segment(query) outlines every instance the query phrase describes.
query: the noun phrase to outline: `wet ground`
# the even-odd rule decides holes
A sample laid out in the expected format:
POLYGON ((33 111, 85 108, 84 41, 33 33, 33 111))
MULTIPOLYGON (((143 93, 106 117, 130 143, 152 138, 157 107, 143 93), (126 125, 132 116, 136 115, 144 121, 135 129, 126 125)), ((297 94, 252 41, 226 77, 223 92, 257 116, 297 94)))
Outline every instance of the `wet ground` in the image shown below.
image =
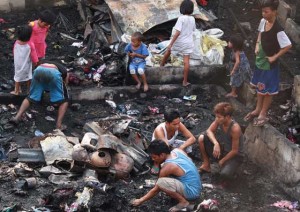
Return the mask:
MULTIPOLYGON (((292 200, 280 190, 278 184, 272 182, 267 173, 245 159, 245 163, 241 167, 237 177, 231 185, 226 186, 220 183, 216 174, 205 174, 201 176, 203 183, 213 184, 213 188, 204 188, 201 197, 197 202, 198 203, 206 199, 217 199, 220 211, 281 211, 269 205, 280 200, 292 200)), ((215 86, 204 86, 190 95, 197 95, 197 100, 192 102, 182 100, 183 96, 172 94, 168 96, 157 96, 152 99, 139 99, 121 100, 115 103, 119 105, 125 105, 131 110, 140 111, 132 122, 132 126, 151 132, 162 120, 161 114, 168 108, 177 108, 181 113, 184 124, 197 136, 208 127, 214 117, 211 111, 216 103, 225 100, 215 86), (159 114, 153 114, 149 111, 148 106, 159 109, 159 114)), ((38 184, 36 188, 28 190, 25 195, 15 193, 15 180, 23 177, 15 174, 8 174, 17 162, 2 162, 0 167, 0 210, 6 207, 13 207, 28 211, 33 210, 32 207, 39 207, 44 206, 52 211, 63 211, 65 204, 69 206, 76 199, 75 192, 83 190, 78 177, 74 179, 74 184, 71 188, 59 187, 50 183, 47 179, 31 173, 38 178, 38 184)), ((168 198, 163 193, 141 206, 133 209, 129 204, 130 200, 144 195, 150 188, 141 188, 146 179, 156 178, 148 174, 138 176, 134 175, 125 180, 114 181, 105 177, 100 179, 114 188, 104 194, 95 190, 89 205, 92 211, 166 211, 177 203, 168 198)), ((46 110, 48 104, 46 102, 31 108, 18 127, 3 129, 8 119, 15 113, 16 109, 8 107, 8 111, 1 111, 1 136, 14 135, 12 142, 27 149, 36 129, 46 133, 54 129, 55 122, 47 121, 45 116, 56 117, 57 109, 51 112, 46 110)), ((100 121, 100 119, 113 116, 121 111, 114 109, 104 101, 79 102, 81 108, 77 110, 70 108, 67 112, 64 122, 68 127, 64 134, 71 136, 83 137, 83 125, 89 121, 99 121, 100 125, 105 126, 111 131, 113 123, 100 121)), ((249 21, 253 28, 257 27, 260 17, 260 12, 252 1, 239 1, 231 5, 240 21, 249 21)), ((49 36, 49 56, 58 57, 68 55, 75 58, 78 48, 68 47, 73 41, 63 40, 56 34, 57 30, 53 29, 49 36), (57 41, 61 48, 57 49, 57 41)), ((13 75, 12 45, 13 41, 7 40, 5 36, 1 34, 1 44, 0 60, 1 76, 7 79, 12 79, 13 75)), ((290 99, 291 88, 278 96, 272 106, 271 113, 274 121, 270 122, 284 133, 287 123, 283 123, 279 120, 286 112, 279 108, 278 104, 286 104, 286 99, 290 99)), ((1 25, 1 29, 16 26, 22 23, 25 24, 36 17, 36 11, 28 12, 14 12, 0 15, 9 23, 1 25)), ((226 40, 233 31, 232 20, 228 12, 224 12, 224 18, 216 22, 214 27, 220 27, 225 33, 226 40)), ((72 23, 75 29, 79 28, 78 15, 75 8, 55 8, 56 11, 61 11, 72 23)), ((198 145, 195 143, 191 157, 198 166, 202 163, 198 153, 198 145)), ((248 108, 234 114, 237 120, 244 127, 248 126, 241 120, 248 108)), ((282 70, 283 82, 292 82, 292 78, 287 70, 282 70)), ((254 56, 251 47, 246 49, 249 60, 253 62, 254 56)), ((38 169, 42 166, 35 164, 29 164, 30 168, 38 169)), ((211 8, 216 12, 216 6, 211 3, 211 8)), ((9 145, 2 146, 7 152, 9 145)), ((253 30, 250 34, 256 39, 253 30)), ((82 29, 76 32, 83 33, 82 29)))

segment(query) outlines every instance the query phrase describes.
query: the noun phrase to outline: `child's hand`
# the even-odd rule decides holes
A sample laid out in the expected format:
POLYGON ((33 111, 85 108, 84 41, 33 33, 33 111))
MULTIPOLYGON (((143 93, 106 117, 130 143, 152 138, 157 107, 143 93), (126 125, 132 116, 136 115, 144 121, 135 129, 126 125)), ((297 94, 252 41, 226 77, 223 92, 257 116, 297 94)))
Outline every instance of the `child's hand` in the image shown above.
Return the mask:
POLYGON ((234 75, 234 73, 236 72, 232 71, 230 72, 230 76, 234 75))
POLYGON ((137 54, 133 52, 129 52, 128 55, 131 57, 135 57, 136 55, 137 54))
POLYGON ((258 55, 259 51, 259 46, 257 42, 255 49, 255 55, 258 55))
POLYGON ((268 57, 267 58, 270 64, 271 63, 272 63, 276 61, 277 59, 276 55, 272 55, 274 56, 268 57))

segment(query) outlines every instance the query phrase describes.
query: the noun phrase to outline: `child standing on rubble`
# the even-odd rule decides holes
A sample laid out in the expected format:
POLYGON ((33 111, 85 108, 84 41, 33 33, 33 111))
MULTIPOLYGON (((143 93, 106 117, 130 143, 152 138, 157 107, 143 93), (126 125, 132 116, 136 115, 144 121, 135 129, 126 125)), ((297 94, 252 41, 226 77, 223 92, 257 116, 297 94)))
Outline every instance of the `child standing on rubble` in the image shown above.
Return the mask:
POLYGON ((132 34, 131 39, 131 43, 129 44, 125 47, 125 51, 128 55, 130 58, 129 69, 130 73, 135 81, 137 82, 136 88, 139 90, 141 86, 141 82, 139 79, 137 73, 141 76, 144 88, 143 87, 144 92, 147 92, 149 88, 147 82, 145 72, 145 67, 146 63, 145 59, 149 54, 147 47, 142 41, 143 36, 140 32, 136 32, 132 34))
POLYGON ((32 33, 30 41, 35 45, 36 51, 39 59, 44 59, 45 57, 47 45, 46 42, 46 38, 51 24, 52 25, 55 21, 56 17, 55 16, 51 11, 47 10, 40 12, 40 14, 39 19, 31 22, 29 24, 32 28, 32 33))
POLYGON ((277 20, 277 9, 279 5, 279 0, 266 0, 261 3, 262 14, 263 18, 262 18, 258 28, 258 36, 255 49, 256 58, 255 63, 256 67, 250 84, 256 88, 257 96, 256 109, 248 113, 244 118, 245 121, 252 121, 254 118, 253 126, 263 126, 268 120, 267 113, 272 101, 272 97, 279 93, 279 64, 278 59, 288 51, 292 46, 291 42, 277 20))
POLYGON ((194 3, 190 0, 184 0, 180 6, 180 13, 183 15, 179 17, 174 27, 175 33, 171 40, 171 41, 165 53, 160 65, 164 66, 169 57, 171 53, 175 55, 180 52, 183 56, 184 68, 183 80, 182 85, 185 87, 191 84, 188 81, 189 63, 190 55, 193 51, 194 46, 193 37, 193 33, 196 28, 195 22, 195 18, 191 15, 194 10, 194 3))
POLYGON ((10 92, 11 94, 18 95, 21 93, 21 89, 20 84, 22 82, 26 82, 28 90, 29 91, 31 81, 32 77, 32 64, 36 65, 38 61, 38 59, 36 51, 33 43, 29 41, 32 33, 32 29, 30 26, 26 25, 21 27, 17 30, 17 39, 15 43, 13 48, 14 62, 15 73, 14 75, 15 87, 14 91, 10 92))
POLYGON ((229 67, 230 73, 230 80, 231 92, 226 95, 226 97, 231 97, 235 98, 238 96, 237 93, 237 88, 241 86, 244 81, 250 81, 251 74, 251 70, 249 62, 243 50, 243 47, 244 41, 242 37, 238 35, 234 35, 232 36, 231 36, 228 43, 228 47, 232 49, 232 51, 230 57, 229 67))

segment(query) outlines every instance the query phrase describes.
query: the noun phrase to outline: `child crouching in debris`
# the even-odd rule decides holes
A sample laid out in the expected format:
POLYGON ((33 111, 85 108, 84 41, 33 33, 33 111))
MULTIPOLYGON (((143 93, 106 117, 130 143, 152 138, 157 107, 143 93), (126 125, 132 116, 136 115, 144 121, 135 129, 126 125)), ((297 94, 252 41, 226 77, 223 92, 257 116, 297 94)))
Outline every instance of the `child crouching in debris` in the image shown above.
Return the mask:
POLYGON ((159 177, 154 187, 147 194, 142 197, 138 199, 135 199, 130 203, 134 206, 138 206, 154 197, 161 191, 165 193, 172 198, 177 200, 178 204, 171 208, 170 209, 171 212, 178 211, 192 211, 195 206, 189 202, 199 198, 202 188, 200 176, 195 165, 185 152, 180 149, 175 149, 171 151, 168 145, 164 141, 160 140, 155 140, 150 143, 148 148, 148 152, 153 160, 154 161, 159 164, 163 164, 162 168, 160 172, 159 177))
MULTIPOLYGON (((165 111, 164 116, 165 122, 162 123, 157 126, 154 131, 152 136, 152 140, 158 139, 164 141, 171 148, 178 148, 188 153, 192 152, 192 147, 191 145, 195 143, 196 140, 192 133, 190 132, 180 120, 180 115, 178 111, 173 109, 172 109, 165 111), (182 133, 183 135, 186 139, 186 141, 181 140, 177 139, 176 138, 179 133, 182 133)), ((158 174, 160 169, 158 164, 154 162, 151 171, 152 174, 156 175, 158 174)))
POLYGON ((188 79, 189 65, 190 55, 193 51, 194 46, 193 37, 193 33, 196 28, 195 22, 195 18, 191 15, 194 10, 194 3, 190 0, 184 0, 180 6, 180 12, 182 15, 178 19, 174 27, 175 31, 176 31, 165 53, 160 65, 164 66, 169 57, 171 53, 177 55, 175 54, 180 53, 183 55, 184 69, 183 77, 183 81, 182 85, 185 87, 189 85, 188 79))
POLYGON ((242 37, 238 35, 234 35, 232 36, 231 36, 228 43, 228 47, 232 49, 232 51, 230 57, 229 67, 230 73, 230 80, 231 92, 226 95, 226 97, 231 97, 235 98, 238 96, 237 93, 237 88, 241 86, 245 80, 249 82, 251 78, 251 70, 249 62, 243 50, 243 47, 244 41, 242 37))
POLYGON ((45 10, 40 13, 39 19, 31 22, 28 25, 32 27, 32 33, 30 41, 35 44, 36 51, 39 59, 44 59, 45 57, 47 45, 46 43, 46 39, 50 26, 50 25, 54 23, 56 18, 54 14, 50 11, 49 10, 45 10))
POLYGON ((13 49, 15 74, 14 75, 15 87, 14 91, 10 92, 11 94, 18 95, 21 93, 21 87, 20 83, 22 82, 26 82, 28 91, 29 92, 30 85, 32 77, 32 64, 36 65, 38 61, 38 59, 36 51, 33 43, 29 41, 32 33, 32 28, 26 25, 20 27, 17 32, 17 36, 18 38, 14 45, 13 49))
POLYGON ((18 124, 21 119, 23 114, 29 107, 31 103, 36 103, 41 101, 43 93, 48 90, 50 94, 50 102, 53 104, 58 104, 59 106, 57 119, 56 124, 56 128, 62 130, 66 129, 66 126, 61 124, 68 106, 68 102, 69 98, 67 89, 65 83, 67 84, 68 80, 68 76, 66 68, 61 64, 56 62, 50 61, 42 61, 40 65, 34 70, 32 82, 31 84, 29 96, 23 101, 18 112, 15 117, 14 117, 9 121, 14 124, 18 124))
POLYGON ((243 149, 244 137, 241 130, 239 124, 232 119, 233 108, 232 105, 226 102, 222 102, 215 105, 214 109, 215 119, 206 131, 205 133, 200 135, 198 141, 199 142, 201 155, 203 162, 199 170, 200 173, 211 172, 210 162, 209 158, 213 158, 217 159, 220 169, 220 174, 223 179, 230 179, 234 177, 234 174, 242 162, 243 160, 243 149))
POLYGON ((130 73, 135 81, 137 82, 136 88, 140 90, 141 82, 139 79, 137 73, 141 76, 144 87, 144 92, 147 92, 149 88, 147 82, 145 72, 145 67, 146 63, 145 59, 149 54, 147 47, 142 41, 143 36, 140 32, 136 32, 132 34, 131 39, 131 43, 129 44, 125 47, 125 51, 128 55, 130 58, 129 69, 130 73))

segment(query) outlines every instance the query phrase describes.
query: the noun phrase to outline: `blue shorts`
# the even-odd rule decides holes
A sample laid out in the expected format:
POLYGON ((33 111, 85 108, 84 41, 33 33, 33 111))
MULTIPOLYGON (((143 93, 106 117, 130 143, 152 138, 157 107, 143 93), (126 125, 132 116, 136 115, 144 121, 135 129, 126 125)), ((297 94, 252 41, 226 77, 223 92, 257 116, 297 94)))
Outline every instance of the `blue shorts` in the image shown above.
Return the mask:
POLYGON ((49 91, 50 93, 50 102, 55 103, 60 103, 65 101, 68 100, 68 93, 65 85, 64 84, 61 74, 56 68, 52 68, 40 66, 38 66, 34 71, 29 93, 28 100, 34 102, 40 102, 44 91, 49 91))
POLYGON ((262 70, 256 67, 256 68, 254 71, 253 76, 251 81, 251 85, 255 86, 256 88, 257 93, 263 95, 273 95, 278 94, 279 90, 279 65, 275 66, 270 70, 262 70))
POLYGON ((143 75, 144 73, 145 66, 146 64, 145 62, 135 63, 131 62, 129 65, 129 68, 130 74, 136 74, 143 75))

